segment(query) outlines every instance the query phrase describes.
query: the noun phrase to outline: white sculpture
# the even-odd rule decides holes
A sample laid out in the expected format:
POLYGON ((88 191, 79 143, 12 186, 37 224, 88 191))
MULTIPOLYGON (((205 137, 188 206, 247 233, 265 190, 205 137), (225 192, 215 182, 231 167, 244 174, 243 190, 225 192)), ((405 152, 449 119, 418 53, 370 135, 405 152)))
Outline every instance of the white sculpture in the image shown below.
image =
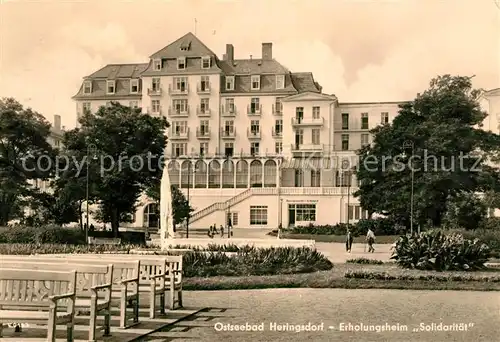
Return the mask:
POLYGON ((161 249, 164 250, 168 249, 168 246, 172 244, 172 240, 176 237, 174 235, 173 214, 172 199, 170 178, 168 168, 168 163, 165 163, 163 170, 161 181, 160 190, 160 229, 161 249))

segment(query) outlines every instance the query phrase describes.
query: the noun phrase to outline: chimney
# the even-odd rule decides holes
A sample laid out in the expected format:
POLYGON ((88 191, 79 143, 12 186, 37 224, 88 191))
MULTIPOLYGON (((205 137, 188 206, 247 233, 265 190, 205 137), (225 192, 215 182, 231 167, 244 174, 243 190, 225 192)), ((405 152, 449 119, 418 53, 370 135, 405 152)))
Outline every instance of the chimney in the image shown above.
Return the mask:
POLYGON ((54 128, 59 131, 60 129, 61 131, 61 116, 59 115, 54 115, 54 128))
POLYGON ((272 54, 272 43, 262 43, 262 59, 265 60, 271 60, 273 59, 272 54))
POLYGON ((234 46, 231 44, 226 44, 226 52, 225 56, 227 61, 232 62, 234 61, 234 46))

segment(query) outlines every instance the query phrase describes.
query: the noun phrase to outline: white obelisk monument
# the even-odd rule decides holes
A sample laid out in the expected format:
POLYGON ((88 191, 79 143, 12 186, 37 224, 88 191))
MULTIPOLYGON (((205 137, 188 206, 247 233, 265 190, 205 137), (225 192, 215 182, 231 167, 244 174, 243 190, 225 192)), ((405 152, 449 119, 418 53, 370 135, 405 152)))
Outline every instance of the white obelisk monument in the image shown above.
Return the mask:
POLYGON ((163 170, 160 188, 160 229, 161 249, 164 250, 168 249, 168 246, 174 244, 172 240, 174 239, 174 231, 172 207, 172 199, 170 178, 168 168, 168 163, 166 162, 163 168, 163 170))

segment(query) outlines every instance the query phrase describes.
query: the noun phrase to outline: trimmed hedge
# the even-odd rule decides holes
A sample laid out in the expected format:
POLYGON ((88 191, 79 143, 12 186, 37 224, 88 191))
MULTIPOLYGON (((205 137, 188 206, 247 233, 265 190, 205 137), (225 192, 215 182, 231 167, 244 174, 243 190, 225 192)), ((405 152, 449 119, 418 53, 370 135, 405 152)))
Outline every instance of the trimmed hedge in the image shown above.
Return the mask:
POLYGON ((453 274, 449 275, 434 274, 416 275, 408 274, 394 275, 384 272, 363 271, 349 270, 344 273, 344 278, 355 279, 382 280, 384 281, 393 280, 414 281, 416 280, 446 282, 450 281, 471 282, 500 282, 500 276, 495 275, 489 276, 462 275, 453 274))
POLYGON ((361 264, 378 265, 383 265, 384 263, 384 262, 380 260, 376 260, 365 258, 356 258, 354 259, 350 259, 346 260, 346 263, 355 264, 361 264))
POLYGON ((398 235, 404 232, 404 228, 400 228, 395 222, 388 218, 377 218, 375 219, 363 219, 354 224, 347 225, 346 223, 341 223, 333 225, 319 225, 297 226, 283 231, 287 233, 298 234, 327 235, 345 235, 348 227, 349 227, 354 236, 361 236, 366 234, 369 228, 377 235, 398 235))

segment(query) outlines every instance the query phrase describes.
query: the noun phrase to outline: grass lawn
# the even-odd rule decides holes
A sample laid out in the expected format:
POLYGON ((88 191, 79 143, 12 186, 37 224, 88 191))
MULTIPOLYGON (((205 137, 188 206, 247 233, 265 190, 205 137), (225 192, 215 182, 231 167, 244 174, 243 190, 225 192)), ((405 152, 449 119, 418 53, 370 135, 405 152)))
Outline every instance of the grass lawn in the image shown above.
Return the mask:
POLYGON ((438 272, 411 270, 404 270, 393 264, 375 265, 343 264, 336 264, 332 270, 303 274, 260 276, 234 277, 185 278, 184 290, 218 290, 241 289, 282 288, 333 288, 366 289, 370 288, 385 289, 443 290, 500 291, 500 269, 489 269, 477 272, 438 272), (360 271, 378 273, 382 272, 391 276, 406 276, 410 275, 418 279, 408 280, 386 280, 364 279, 353 279, 345 278, 346 271, 360 271), (419 280, 420 276, 424 277, 430 274, 444 276, 456 276, 469 277, 473 279, 468 281, 451 281, 419 280))
MULTIPOLYGON (((346 239, 345 235, 327 235, 305 234, 289 234, 285 233, 280 235, 281 238, 286 239, 297 239, 314 240, 317 242, 326 242, 345 243, 345 239, 346 239)), ((376 244, 393 244, 400 236, 376 236, 376 244)), ((365 243, 365 236, 354 237, 354 243, 365 243)))

